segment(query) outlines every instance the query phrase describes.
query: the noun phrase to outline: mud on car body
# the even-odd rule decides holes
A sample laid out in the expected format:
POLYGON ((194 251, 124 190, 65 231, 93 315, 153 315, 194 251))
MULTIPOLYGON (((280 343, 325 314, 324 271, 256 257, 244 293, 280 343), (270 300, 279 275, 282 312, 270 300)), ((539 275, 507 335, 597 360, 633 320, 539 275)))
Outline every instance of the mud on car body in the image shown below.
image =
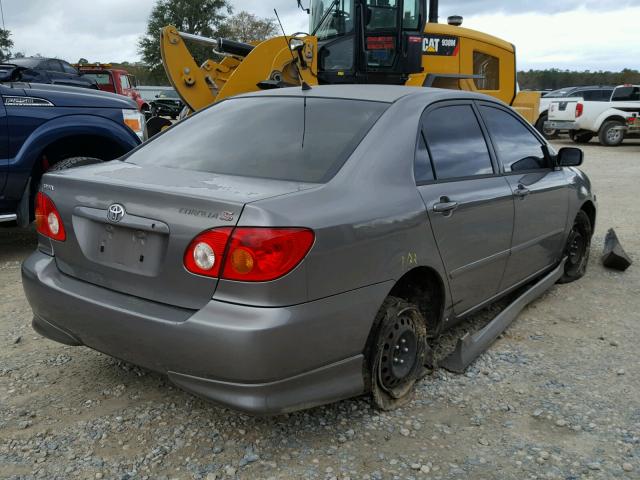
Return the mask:
POLYGON ((228 99, 190 117, 119 161, 44 175, 50 189, 39 193, 39 248, 23 265, 23 286, 34 312, 34 328, 45 336, 69 345, 84 345, 165 374, 179 387, 224 405, 254 413, 281 413, 371 392, 377 406, 390 409, 406 401, 429 356, 430 345, 441 331, 518 287, 542 277, 570 281, 584 275, 597 205, 586 176, 570 165, 580 165, 583 154, 577 149, 553 150, 536 131, 504 104, 479 94, 433 89, 357 85, 273 90, 228 99))

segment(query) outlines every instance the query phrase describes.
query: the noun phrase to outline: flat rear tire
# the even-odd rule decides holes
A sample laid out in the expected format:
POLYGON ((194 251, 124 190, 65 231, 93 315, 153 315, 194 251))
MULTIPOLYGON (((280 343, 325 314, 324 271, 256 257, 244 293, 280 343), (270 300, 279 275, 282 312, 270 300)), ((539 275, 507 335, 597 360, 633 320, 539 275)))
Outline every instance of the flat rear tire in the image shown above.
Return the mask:
POLYGON ((373 330, 370 336, 367 357, 373 403, 376 408, 386 411, 398 408, 409 402, 413 395, 415 383, 421 376, 428 348, 427 341, 426 323, 417 306, 397 297, 389 296, 385 300, 376 317, 373 330))

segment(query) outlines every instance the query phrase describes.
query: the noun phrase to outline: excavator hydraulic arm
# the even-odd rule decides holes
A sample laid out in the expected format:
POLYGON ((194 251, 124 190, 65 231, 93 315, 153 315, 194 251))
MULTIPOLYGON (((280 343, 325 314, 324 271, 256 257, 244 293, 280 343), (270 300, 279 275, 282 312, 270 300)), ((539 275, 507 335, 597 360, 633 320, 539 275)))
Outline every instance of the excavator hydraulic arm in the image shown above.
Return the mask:
POLYGON ((304 82, 310 85, 317 85, 317 39, 313 36, 289 37, 284 36, 272 38, 253 45, 224 39, 213 39, 180 32, 174 26, 166 26, 161 32, 161 54, 166 73, 172 85, 185 104, 194 112, 230 96, 265 89, 300 85, 304 82), (218 62, 208 59, 199 67, 194 59, 184 41, 194 42, 211 47, 213 52, 224 58, 218 62))

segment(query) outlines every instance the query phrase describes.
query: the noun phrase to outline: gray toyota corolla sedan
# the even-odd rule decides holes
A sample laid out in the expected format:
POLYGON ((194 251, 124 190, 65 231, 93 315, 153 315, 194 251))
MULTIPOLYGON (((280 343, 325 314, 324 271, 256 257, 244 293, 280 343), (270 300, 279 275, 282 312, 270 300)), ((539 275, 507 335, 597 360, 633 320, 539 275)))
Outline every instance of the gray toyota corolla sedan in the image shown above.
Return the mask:
POLYGON ((487 96, 460 91, 383 86, 323 86, 307 91, 295 88, 266 91, 225 100, 185 120, 118 161, 46 174, 37 197, 38 250, 23 264, 23 284, 34 313, 33 327, 42 335, 68 345, 82 345, 165 374, 179 387, 224 405, 254 413, 287 412, 371 392, 376 406, 390 409, 405 402, 432 355, 430 347, 440 332, 505 294, 525 289, 524 302, 534 290, 584 275, 597 208, 588 178, 575 167, 582 163, 582 152, 572 147, 555 152, 535 130, 507 106, 487 96))

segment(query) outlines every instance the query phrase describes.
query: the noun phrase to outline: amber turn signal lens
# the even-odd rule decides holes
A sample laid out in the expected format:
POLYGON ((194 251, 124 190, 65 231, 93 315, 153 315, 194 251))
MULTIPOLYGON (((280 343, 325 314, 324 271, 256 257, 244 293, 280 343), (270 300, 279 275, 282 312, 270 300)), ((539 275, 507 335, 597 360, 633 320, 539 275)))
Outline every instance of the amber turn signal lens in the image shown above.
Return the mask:
POLYGON ((253 257, 251 253, 247 250, 243 248, 237 248, 232 252, 231 257, 231 266, 237 273, 242 274, 246 274, 250 272, 254 267, 255 262, 253 257))

